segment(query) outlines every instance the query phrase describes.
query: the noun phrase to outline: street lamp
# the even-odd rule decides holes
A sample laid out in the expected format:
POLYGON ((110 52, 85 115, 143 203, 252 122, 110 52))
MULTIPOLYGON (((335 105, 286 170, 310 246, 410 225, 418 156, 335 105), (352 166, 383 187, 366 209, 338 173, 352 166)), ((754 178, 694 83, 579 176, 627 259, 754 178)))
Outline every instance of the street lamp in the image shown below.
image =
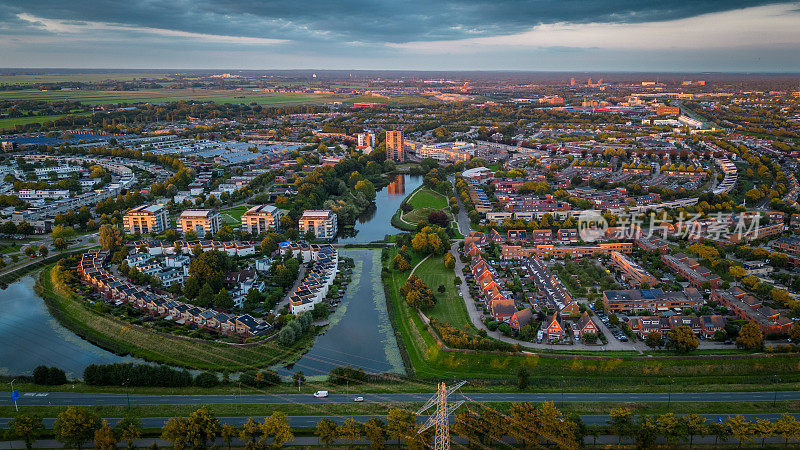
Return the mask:
POLYGON ((565 380, 563 375, 561 376, 562 380, 562 397, 562 403, 564 403, 565 398, 565 380))
POLYGON ((672 380, 671 376, 668 376, 669 380, 669 384, 668 403, 668 410, 670 409, 671 401, 672 384, 672 380))

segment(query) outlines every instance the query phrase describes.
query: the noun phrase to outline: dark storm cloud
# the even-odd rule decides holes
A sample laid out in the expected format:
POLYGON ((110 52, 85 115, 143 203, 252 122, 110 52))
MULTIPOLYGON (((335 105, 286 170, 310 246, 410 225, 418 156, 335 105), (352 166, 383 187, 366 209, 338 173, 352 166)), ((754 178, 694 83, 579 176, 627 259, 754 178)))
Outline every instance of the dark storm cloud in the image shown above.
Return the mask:
POLYGON ((0 0, 0 30, 27 33, 37 28, 20 20, 16 16, 22 14, 49 19, 114 23, 134 27, 146 27, 187 32, 232 36, 284 39, 303 41, 398 43, 414 41, 444 40, 512 34, 527 30, 536 25, 561 22, 583 23, 594 22, 631 23, 680 19, 706 13, 719 12, 767 4, 792 2, 730 0, 658 1, 626 0, 442 0, 392 0, 370 1, 359 0, 263 1, 213 0, 146 0, 142 1, 82 0, 41 0, 22 2, 18 0, 0 0))

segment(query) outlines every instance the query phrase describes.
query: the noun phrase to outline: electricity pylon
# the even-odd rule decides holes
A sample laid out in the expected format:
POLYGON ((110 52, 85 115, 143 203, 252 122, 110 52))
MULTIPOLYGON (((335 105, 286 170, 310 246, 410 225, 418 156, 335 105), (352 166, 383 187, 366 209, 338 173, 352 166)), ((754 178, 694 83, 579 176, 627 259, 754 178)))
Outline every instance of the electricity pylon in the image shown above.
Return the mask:
POLYGON ((434 450, 450 450, 449 415, 465 402, 461 401, 448 405, 448 396, 464 385, 467 381, 463 381, 448 389, 447 389, 444 382, 440 383, 436 394, 421 408, 416 413, 418 416, 435 404, 436 406, 436 411, 435 415, 429 417, 428 421, 419 429, 418 433, 422 433, 431 427, 435 425, 435 431, 434 450))

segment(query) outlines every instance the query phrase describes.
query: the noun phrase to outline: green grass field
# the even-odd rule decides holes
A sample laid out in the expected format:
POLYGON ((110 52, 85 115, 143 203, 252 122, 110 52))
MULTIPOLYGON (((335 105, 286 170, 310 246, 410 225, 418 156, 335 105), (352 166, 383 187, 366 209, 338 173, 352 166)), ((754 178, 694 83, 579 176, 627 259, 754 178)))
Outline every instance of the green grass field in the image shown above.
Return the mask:
POLYGON ((186 100, 213 101, 219 103, 249 103, 254 102, 261 105, 313 103, 318 103, 335 100, 335 98, 328 95, 283 93, 269 93, 246 90, 241 91, 212 89, 195 89, 155 89, 132 91, 103 91, 99 90, 65 91, 46 91, 34 90, 0 91, 0 100, 79 101, 86 104, 96 105, 114 103, 161 103, 186 100))
MULTIPOLYGON (((31 116, 7 118, 0 118, 0 130, 4 130, 13 129, 15 125, 24 125, 32 123, 42 123, 46 121, 52 121, 64 117, 69 117, 67 116, 58 114, 56 115, 51 115, 31 116)), ((78 116, 85 116, 91 114, 88 112, 80 112, 71 115, 78 116)))
POLYGON ((449 215, 448 202, 444 196, 426 187, 420 187, 407 197, 406 202, 414 208, 412 211, 402 213, 401 219, 410 224, 416 224, 420 221, 425 220, 431 212, 443 210, 449 215))
POLYGON ((241 205, 236 207, 223 210, 220 211, 220 214, 223 221, 223 226, 228 225, 237 225, 241 223, 241 216, 251 207, 248 205, 241 205))
POLYGON ((57 83, 72 82, 95 83, 109 81, 129 81, 146 78, 151 79, 158 79, 166 77, 166 73, 131 73, 122 72, 118 73, 79 73, 57 74, 42 74, 0 75, 0 84, 9 85, 19 85, 43 83, 57 83))
POLYGON ((470 321, 464 300, 458 296, 458 291, 453 282, 455 276, 452 270, 446 269, 442 257, 429 257, 416 269, 415 274, 425 282, 434 292, 437 298, 437 302, 434 308, 426 313, 428 317, 437 319, 442 322, 447 322, 465 331, 478 332, 470 321), (437 289, 442 284, 446 289, 444 293, 439 293, 437 289))
POLYGON ((372 96, 359 96, 345 100, 344 103, 350 104, 358 102, 371 103, 381 103, 389 105, 412 105, 416 104, 423 105, 431 105, 440 103, 439 101, 425 97, 419 96, 400 96, 388 98, 372 96))
POLYGON ((52 268, 45 268, 41 277, 42 293, 54 316, 65 326, 80 336, 102 347, 119 354, 127 354, 156 362, 178 366, 216 371, 229 370, 233 371, 267 367, 279 363, 292 360, 313 342, 313 333, 309 333, 289 348, 282 347, 275 340, 251 346, 239 347, 215 342, 192 340, 159 333, 126 323, 107 314, 102 314, 90 309, 80 302, 54 290, 51 274, 52 268))

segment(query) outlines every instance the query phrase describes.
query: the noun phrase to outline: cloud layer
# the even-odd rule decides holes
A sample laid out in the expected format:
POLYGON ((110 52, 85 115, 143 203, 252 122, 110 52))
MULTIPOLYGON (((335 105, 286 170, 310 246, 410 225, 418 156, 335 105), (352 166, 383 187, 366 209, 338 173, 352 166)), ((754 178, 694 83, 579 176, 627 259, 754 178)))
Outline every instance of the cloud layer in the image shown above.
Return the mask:
POLYGON ((285 68, 314 68, 536 70, 636 70, 631 66, 649 51, 659 53, 661 63, 649 65, 638 70, 674 70, 726 70, 799 71, 800 64, 791 49, 800 45, 798 2, 715 0, 660 2, 637 0, 411 0, 407 1, 323 0, 298 1, 174 0, 120 1, 102 0, 40 0, 34 1, 0 0, 0 54, 5 66, 46 67, 285 68), (704 60, 707 67, 696 66, 704 60))

